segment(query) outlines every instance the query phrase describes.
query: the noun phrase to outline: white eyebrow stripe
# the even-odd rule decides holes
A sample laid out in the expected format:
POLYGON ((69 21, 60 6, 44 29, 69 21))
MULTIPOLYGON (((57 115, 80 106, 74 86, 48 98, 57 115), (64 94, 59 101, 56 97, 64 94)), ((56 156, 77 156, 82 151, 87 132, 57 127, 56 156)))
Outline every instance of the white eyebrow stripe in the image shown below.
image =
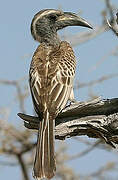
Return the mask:
POLYGON ((39 17, 40 18, 46 15, 52 14, 53 13, 57 13, 59 11, 57 10, 49 10, 45 11, 42 13, 41 14, 39 17))
POLYGON ((36 35, 36 28, 35 27, 37 20, 46 15, 48 15, 54 13, 61 12, 57 10, 47 10, 45 11, 39 15, 37 15, 37 16, 34 20, 32 26, 34 31, 34 35, 36 35))
POLYGON ((47 15, 55 13, 57 14, 61 14, 63 12, 61 10, 57 10, 51 9, 53 10, 49 9, 50 10, 46 10, 40 14, 40 12, 35 15, 32 22, 32 27, 34 35, 35 37, 37 33, 36 30, 35 25, 36 27, 36 22, 44 16, 47 15))
POLYGON ((36 34, 36 30, 35 26, 38 19, 40 19, 40 18, 39 14, 33 21, 32 26, 34 33, 34 37, 36 34))

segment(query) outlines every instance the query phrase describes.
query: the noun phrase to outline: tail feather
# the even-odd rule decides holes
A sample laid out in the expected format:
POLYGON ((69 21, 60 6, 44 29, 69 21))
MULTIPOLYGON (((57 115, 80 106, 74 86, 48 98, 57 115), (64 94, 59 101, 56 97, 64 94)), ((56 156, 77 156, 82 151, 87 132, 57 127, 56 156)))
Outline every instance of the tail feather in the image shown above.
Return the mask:
POLYGON ((53 132, 54 120, 49 116, 49 112, 47 110, 43 119, 40 123, 40 127, 39 129, 37 141, 36 153, 34 165, 34 175, 35 179, 40 180, 38 179, 46 178, 51 179, 54 175, 56 170, 56 166, 54 152, 54 136, 53 132))

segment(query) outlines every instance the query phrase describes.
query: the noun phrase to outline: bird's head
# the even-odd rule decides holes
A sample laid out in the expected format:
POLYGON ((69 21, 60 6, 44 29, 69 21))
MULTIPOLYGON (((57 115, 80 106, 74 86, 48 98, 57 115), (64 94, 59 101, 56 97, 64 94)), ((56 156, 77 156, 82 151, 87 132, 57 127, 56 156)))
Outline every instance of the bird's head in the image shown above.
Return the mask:
POLYGON ((40 42, 46 41, 50 41, 52 38, 55 42, 55 39, 57 35, 57 31, 64 28, 64 27, 71 26, 82 26, 90 28, 92 28, 92 26, 86 21, 80 17, 78 16, 74 13, 68 12, 64 12, 60 10, 48 9, 44 9, 46 10, 42 10, 35 15, 32 21, 31 26, 31 33, 34 39, 40 42))

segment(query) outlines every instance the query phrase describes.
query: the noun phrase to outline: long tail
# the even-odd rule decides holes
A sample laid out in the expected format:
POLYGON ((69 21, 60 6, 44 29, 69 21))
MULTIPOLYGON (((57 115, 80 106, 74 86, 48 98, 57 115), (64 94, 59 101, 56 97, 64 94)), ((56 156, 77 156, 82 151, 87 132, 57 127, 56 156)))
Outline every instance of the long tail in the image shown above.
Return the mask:
POLYGON ((40 126, 38 134, 37 142, 36 153, 34 165, 34 178, 37 180, 44 178, 51 179, 54 175, 56 170, 56 166, 54 152, 54 136, 53 131, 54 123, 55 121, 49 116, 49 112, 47 111, 46 111, 43 119, 40 123, 40 126))

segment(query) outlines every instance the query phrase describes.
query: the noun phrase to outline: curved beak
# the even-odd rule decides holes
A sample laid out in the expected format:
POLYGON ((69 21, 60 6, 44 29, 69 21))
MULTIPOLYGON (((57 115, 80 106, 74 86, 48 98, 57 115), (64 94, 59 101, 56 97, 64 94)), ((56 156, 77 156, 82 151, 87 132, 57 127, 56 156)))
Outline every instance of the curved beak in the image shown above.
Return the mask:
POLYGON ((64 12, 64 14, 60 16, 59 17, 56 23, 57 29, 58 30, 68 26, 80 26, 87 27, 93 29, 91 25, 85 20, 78 16, 74 13, 68 12, 64 12))

